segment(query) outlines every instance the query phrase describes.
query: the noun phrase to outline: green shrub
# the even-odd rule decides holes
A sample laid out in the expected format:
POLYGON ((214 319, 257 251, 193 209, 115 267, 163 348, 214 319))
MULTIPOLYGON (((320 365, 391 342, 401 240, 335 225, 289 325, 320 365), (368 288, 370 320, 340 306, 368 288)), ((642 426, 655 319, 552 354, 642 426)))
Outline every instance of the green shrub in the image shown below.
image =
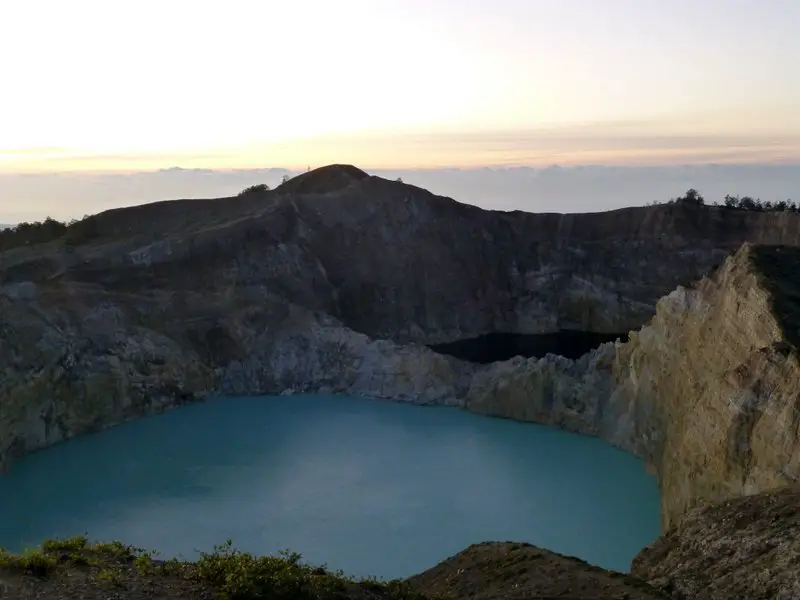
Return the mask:
MULTIPOLYGON (((759 199, 748 196, 735 196, 727 194, 722 203, 714 201, 711 206, 723 206, 727 208, 731 208, 755 212, 789 212, 796 213, 800 212, 800 204, 795 202, 790 199, 772 202, 773 201, 763 201, 759 199)), ((652 206, 662 204, 676 204, 700 206, 705 204, 705 199, 696 189, 690 189, 682 196, 677 198, 673 198, 666 202, 662 202, 656 201, 648 203, 647 206, 652 206)))
POLYGON ((0 569, 4 569, 14 571, 39 577, 44 577, 48 575, 57 568, 58 564, 57 558, 40 549, 27 550, 21 554, 13 554, 4 550, 0 550, 0 569))
POLYGON ((270 187, 265 184, 258 184, 247 187, 238 194, 239 197, 256 196, 261 195, 269 191, 270 187))
POLYGON ((268 556, 256 557, 248 553, 243 553, 233 549, 230 540, 226 544, 215 547, 214 553, 203 553, 197 563, 197 577, 216 586, 224 599, 231 600, 263 598, 273 600, 312 600, 340 597, 348 582, 343 576, 332 574, 322 568, 314 568, 300 564, 301 555, 286 551, 281 553, 280 557, 268 556))

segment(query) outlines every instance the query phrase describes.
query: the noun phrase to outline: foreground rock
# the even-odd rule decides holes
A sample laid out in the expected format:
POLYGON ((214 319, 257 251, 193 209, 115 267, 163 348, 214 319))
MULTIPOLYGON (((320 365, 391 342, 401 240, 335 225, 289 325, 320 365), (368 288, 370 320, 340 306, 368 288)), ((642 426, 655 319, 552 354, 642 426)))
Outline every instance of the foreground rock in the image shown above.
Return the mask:
POLYGON ((562 598, 572 600, 607 600, 623 598, 630 600, 664 600, 669 597, 639 579, 592 566, 578 559, 561 555, 526 544, 506 542, 476 544, 430 569, 407 580, 415 587, 427 594, 462 599, 482 600, 517 599, 544 599, 562 598))
POLYGON ((642 551, 633 561, 632 572, 677 600, 693 599, 700 600, 756 599, 793 600, 800 597, 800 490, 785 489, 780 491, 731 500, 709 508, 691 511, 678 527, 668 532, 653 544, 642 551))

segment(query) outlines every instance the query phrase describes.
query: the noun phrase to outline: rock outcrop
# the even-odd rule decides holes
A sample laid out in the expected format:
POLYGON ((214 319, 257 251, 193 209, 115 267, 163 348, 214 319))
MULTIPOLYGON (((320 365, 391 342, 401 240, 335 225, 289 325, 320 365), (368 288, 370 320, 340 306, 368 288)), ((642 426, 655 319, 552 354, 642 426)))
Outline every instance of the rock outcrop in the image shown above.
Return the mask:
POLYGON ((800 492, 796 487, 739 498, 706 508, 692 510, 681 523, 642 551, 633 561, 632 573, 675 600, 716 600, 747 599, 792 600, 800 597, 800 492))
POLYGON ((665 528, 676 522, 689 508, 791 484, 800 472, 800 358, 797 345, 800 304, 800 249, 746 245, 709 277, 688 288, 680 287, 659 302, 655 319, 632 335, 629 343, 618 346, 614 367, 616 384, 613 403, 629 405, 632 449, 652 462, 659 475, 662 493, 662 511, 665 528))
POLYGON ((669 597, 640 579, 594 567, 578 559, 547 551, 528 544, 506 542, 476 544, 422 573, 407 579, 410 584, 430 597, 469 598, 473 600, 491 600, 505 598, 591 600, 625 598, 629 600, 665 600, 669 597))
POLYGON ((158 297, 141 301, 138 314, 126 304, 115 302, 103 291, 60 286, 24 285, 4 286, 0 291, 0 466, 5 466, 15 457, 74 436, 194 400, 195 396, 213 387, 213 373, 193 349, 165 332, 148 328, 145 321, 158 318, 158 297))
POLYGON ((560 427, 581 434, 599 436, 626 448, 627 438, 618 439, 614 432, 619 426, 618 416, 609 403, 613 396, 614 384, 612 369, 615 352, 615 343, 608 343, 576 360, 550 354, 541 359, 517 357, 508 361, 493 364, 476 371, 464 400, 464 406, 472 412, 522 421, 531 421, 560 427))

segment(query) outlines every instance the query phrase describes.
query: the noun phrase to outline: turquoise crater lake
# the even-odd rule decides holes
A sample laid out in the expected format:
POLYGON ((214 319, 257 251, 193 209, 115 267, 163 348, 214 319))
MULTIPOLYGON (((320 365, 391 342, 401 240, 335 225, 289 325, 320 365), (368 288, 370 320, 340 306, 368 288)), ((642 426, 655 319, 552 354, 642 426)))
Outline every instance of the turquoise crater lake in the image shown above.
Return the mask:
POLYGON ((306 561, 362 576, 405 577, 423 570, 474 543, 485 541, 525 541, 611 569, 627 571, 635 553, 659 535, 658 485, 641 461, 593 438, 584 437, 546 427, 478 416, 452 408, 417 406, 351 397, 296 396, 292 397, 219 398, 68 441, 19 460, 0 480, 0 546, 16 551, 50 538, 87 533, 92 540, 117 540, 160 551, 162 556, 192 558, 231 537, 236 548, 265 555, 287 548, 301 553, 306 561))

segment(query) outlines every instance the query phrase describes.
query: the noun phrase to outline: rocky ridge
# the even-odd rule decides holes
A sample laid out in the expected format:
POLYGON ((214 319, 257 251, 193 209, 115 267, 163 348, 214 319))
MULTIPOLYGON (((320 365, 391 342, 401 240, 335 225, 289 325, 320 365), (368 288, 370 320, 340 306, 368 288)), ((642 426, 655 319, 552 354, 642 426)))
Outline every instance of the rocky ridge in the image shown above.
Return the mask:
POLYGON ((752 214, 712 207, 659 206, 588 215, 536 215, 487 212, 349 168, 333 167, 306 175, 291 186, 254 198, 162 203, 108 212, 79 224, 54 243, 0 253, 0 366, 0 460, 7 465, 14 457, 72 436, 213 394, 267 394, 312 391, 358 394, 404 401, 455 405, 486 414, 552 424, 601 438, 646 458, 660 476, 664 526, 680 525, 695 508, 730 498, 789 485, 797 471, 797 367, 794 271, 799 253, 794 248, 745 246, 700 283, 688 285, 746 241, 795 245, 800 239, 800 219, 790 214, 752 214), (641 326, 655 313, 654 319, 626 343, 607 343, 575 361, 552 355, 480 366, 440 355, 423 346, 495 331, 543 333, 571 327, 610 334, 641 326))

